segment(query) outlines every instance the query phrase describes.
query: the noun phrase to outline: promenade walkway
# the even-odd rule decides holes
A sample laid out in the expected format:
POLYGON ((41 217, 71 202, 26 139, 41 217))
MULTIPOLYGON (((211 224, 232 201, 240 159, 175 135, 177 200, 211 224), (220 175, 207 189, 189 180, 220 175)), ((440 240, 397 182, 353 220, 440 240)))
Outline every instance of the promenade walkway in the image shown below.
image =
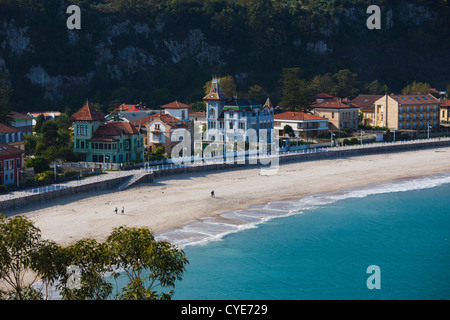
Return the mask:
MULTIPOLYGON (((184 159, 183 164, 170 164, 154 166, 135 170, 121 171, 108 171, 104 174, 88 177, 83 179, 57 183, 46 186, 16 191, 0 195, 0 201, 24 197, 37 194, 51 192, 57 190, 87 185, 121 177, 129 176, 130 178, 123 182, 118 188, 118 190, 123 190, 130 186, 147 174, 159 171, 170 171, 178 168, 187 167, 200 167, 215 164, 225 163, 222 157, 204 158, 200 161, 193 161, 191 157, 184 159)), ((388 147, 405 146, 411 146, 411 150, 416 145, 421 145, 421 147, 426 148, 428 143, 434 145, 440 142, 447 145, 450 141, 450 137, 423 139, 404 141, 375 143, 346 146, 296 150, 282 152, 270 155, 245 155, 245 160, 249 163, 256 163, 256 159, 260 160, 277 157, 280 163, 285 159, 292 159, 294 155, 311 154, 322 154, 326 153, 331 156, 335 155, 328 153, 335 153, 336 157, 343 151, 369 149, 382 151, 388 147)), ((237 160, 238 158, 228 160, 237 160)), ((301 160, 301 155, 298 159, 301 160)))

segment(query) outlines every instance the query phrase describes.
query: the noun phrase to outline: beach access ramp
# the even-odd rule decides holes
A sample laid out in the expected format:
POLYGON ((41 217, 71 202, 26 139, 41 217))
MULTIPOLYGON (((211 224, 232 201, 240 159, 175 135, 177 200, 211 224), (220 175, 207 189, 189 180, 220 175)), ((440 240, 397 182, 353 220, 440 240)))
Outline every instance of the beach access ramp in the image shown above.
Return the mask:
POLYGON ((134 174, 127 179, 122 183, 119 185, 118 190, 121 191, 127 189, 140 183, 151 182, 153 181, 153 174, 148 172, 140 172, 134 174))

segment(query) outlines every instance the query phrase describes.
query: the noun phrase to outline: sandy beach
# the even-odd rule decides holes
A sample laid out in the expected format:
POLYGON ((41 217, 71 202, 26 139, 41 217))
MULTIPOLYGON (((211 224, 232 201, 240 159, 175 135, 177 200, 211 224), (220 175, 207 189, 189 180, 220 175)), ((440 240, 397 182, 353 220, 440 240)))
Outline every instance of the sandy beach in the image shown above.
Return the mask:
POLYGON ((304 195, 350 188, 397 179, 416 177, 450 171, 450 147, 425 150, 383 154, 282 164, 275 175, 261 175, 261 169, 254 164, 240 170, 201 172, 158 178, 152 183, 145 184, 123 191, 106 190, 93 193, 77 195, 24 208, 8 214, 22 214, 31 219, 41 231, 44 238, 53 240, 63 245, 67 245, 84 238, 93 238, 99 241, 104 241, 113 228, 125 225, 132 227, 147 226, 155 232, 178 227, 203 217, 212 217, 231 210, 244 209, 253 204, 262 204, 268 201, 304 196, 304 195), (215 198, 210 197, 211 190, 215 190, 215 198), (119 215, 113 212, 117 206, 119 215), (122 206, 126 212, 121 214, 122 206))

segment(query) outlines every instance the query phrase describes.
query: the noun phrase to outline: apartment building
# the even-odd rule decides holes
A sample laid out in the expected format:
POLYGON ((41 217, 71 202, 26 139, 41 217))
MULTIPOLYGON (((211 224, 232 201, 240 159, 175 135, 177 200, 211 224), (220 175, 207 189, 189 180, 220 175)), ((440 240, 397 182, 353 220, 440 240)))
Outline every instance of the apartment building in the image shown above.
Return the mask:
POLYGON ((390 129, 401 130, 425 130, 429 127, 438 128, 440 125, 439 111, 441 102, 433 96, 429 94, 401 95, 392 94, 388 95, 386 95, 375 101, 375 126, 386 127, 390 129))

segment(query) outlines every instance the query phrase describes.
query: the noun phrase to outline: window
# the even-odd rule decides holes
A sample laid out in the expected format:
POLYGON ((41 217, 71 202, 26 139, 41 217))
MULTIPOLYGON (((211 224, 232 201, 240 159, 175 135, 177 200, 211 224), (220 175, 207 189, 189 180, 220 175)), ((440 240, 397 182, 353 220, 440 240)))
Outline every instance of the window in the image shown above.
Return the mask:
POLYGON ((16 168, 19 168, 17 169, 21 168, 20 161, 19 157, 17 160, 16 158, 16 168))
POLYGON ((0 172, 3 171, 3 161, 0 161, 0 172))
POLYGON ((334 118, 334 112, 332 112, 332 118, 334 118))
POLYGON ((210 109, 209 111, 209 115, 210 117, 214 117, 215 116, 215 112, 214 109, 210 109))
POLYGON ((88 126, 86 125, 78 125, 77 128, 77 135, 82 136, 87 136, 88 134, 88 126))
POLYGON ((233 129, 233 123, 231 120, 229 123, 229 129, 233 129))
POLYGON ((85 147, 85 142, 83 141, 81 141, 81 149, 84 149, 85 147))

